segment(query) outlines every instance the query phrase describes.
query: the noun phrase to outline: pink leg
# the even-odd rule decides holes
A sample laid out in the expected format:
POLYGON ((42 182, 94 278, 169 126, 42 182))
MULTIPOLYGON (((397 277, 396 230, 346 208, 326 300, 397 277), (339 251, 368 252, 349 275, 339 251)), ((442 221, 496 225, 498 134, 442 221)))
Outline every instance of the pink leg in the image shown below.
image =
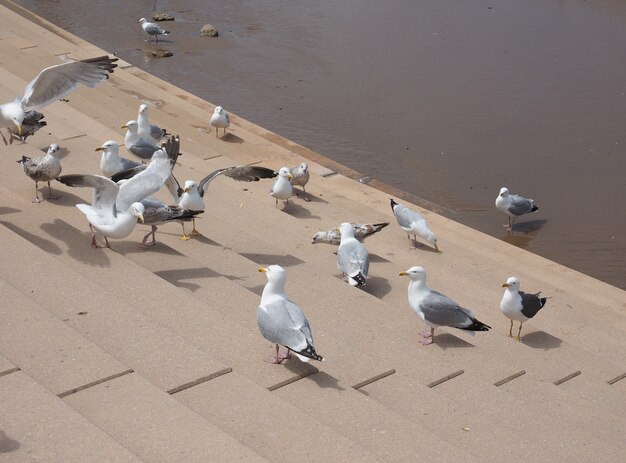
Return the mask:
POLYGON ((55 200, 60 198, 60 196, 54 195, 52 194, 51 185, 50 187, 50 182, 48 182, 48 187, 49 191, 48 195, 46 199, 51 200, 55 200))
POLYGON ((434 332, 434 328, 431 328, 430 331, 419 332, 422 339, 420 341, 422 345, 429 345, 433 343, 434 332))
POLYGON ((278 343, 277 345, 276 343, 276 354, 277 355, 268 357, 268 358, 264 360, 269 363, 276 364, 280 364, 283 360, 288 359, 292 356, 289 350, 285 353, 280 352, 278 343))

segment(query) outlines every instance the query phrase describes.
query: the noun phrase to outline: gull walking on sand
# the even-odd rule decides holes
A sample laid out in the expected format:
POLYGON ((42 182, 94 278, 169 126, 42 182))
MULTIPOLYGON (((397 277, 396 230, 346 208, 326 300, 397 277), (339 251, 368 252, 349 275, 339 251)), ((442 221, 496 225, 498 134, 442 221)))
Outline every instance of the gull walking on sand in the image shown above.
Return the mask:
POLYGON ((355 239, 353 226, 349 223, 342 223, 340 227, 341 239, 337 255, 337 266, 343 275, 347 275, 348 283, 352 286, 361 287, 365 285, 369 269, 369 255, 364 245, 355 239))
POLYGON ((397 203, 391 198, 390 202, 392 210, 400 227, 407 233, 409 242, 409 250, 415 249, 417 247, 422 247, 421 243, 417 242, 417 236, 420 236, 424 240, 433 246, 434 249, 439 252, 436 235, 430 230, 426 221, 422 215, 417 212, 412 210, 405 206, 397 203), (413 234, 413 240, 411 240, 410 234, 413 234))
POLYGON ((222 127, 225 136, 226 130, 230 125, 230 118, 228 113, 220 106, 216 106, 213 114, 210 119, 210 125, 215 128, 215 137, 218 138, 218 129, 222 127))
POLYGON ((292 176, 287 167, 282 167, 278 172, 278 177, 272 186, 270 191, 270 195, 276 199, 275 207, 278 208, 278 199, 285 201, 285 205, 283 209, 284 211, 287 207, 289 198, 291 198, 293 194, 293 187, 290 181, 292 176))
POLYGON ((157 43, 159 39, 159 35, 169 35, 170 31, 167 31, 157 24, 149 21, 148 22, 146 18, 142 18, 137 21, 141 24, 142 29, 150 36, 146 41, 150 42, 153 37, 155 37, 157 43))
POLYGON ((134 168, 142 164, 140 162, 124 158, 119 156, 119 144, 115 141, 109 140, 99 147, 95 148, 96 152, 102 151, 100 166, 103 176, 110 177, 122 171, 134 168))
POLYGON ((512 333, 514 320, 520 322, 517 336, 517 340, 521 342, 521 332, 523 323, 534 317, 538 312, 546 304, 547 298, 539 298, 540 292, 533 294, 529 294, 519 290, 520 286, 520 280, 516 277, 509 277, 502 287, 506 288, 500 303, 500 307, 503 314, 511 320, 510 324, 509 337, 513 337, 512 333))
POLYGON ((167 133, 166 130, 159 127, 149 122, 148 113, 148 106, 144 103, 139 106, 137 122, 138 125, 137 130, 137 136, 155 144, 158 144, 167 133))
POLYGON ((464 308, 448 297, 426 286, 426 271, 423 267, 415 266, 398 274, 402 276, 408 276, 410 280, 408 287, 408 297, 409 305, 422 321, 430 327, 430 332, 420 332, 422 345, 428 345, 434 342, 434 329, 439 326, 446 326, 468 331, 469 334, 474 335, 474 331, 488 331, 491 327, 477 320, 472 310, 464 308))
POLYGON ((504 213, 508 216, 508 224, 502 225, 508 230, 512 230, 515 219, 520 216, 538 210, 538 206, 534 205, 534 200, 525 198, 521 196, 509 193, 509 191, 506 187, 502 187, 498 196, 495 201, 496 208, 504 213))
POLYGON ((38 195, 38 182, 47 182, 48 186, 48 195, 46 199, 51 200, 60 198, 57 196, 53 196, 50 184, 51 181, 60 175, 62 168, 59 160, 56 155, 60 148, 58 144, 51 144, 45 156, 32 158, 22 155, 22 159, 17 162, 23 165, 24 171, 35 183, 36 196, 31 202, 38 203, 42 201, 38 195))
POLYGON ((259 329, 264 338, 275 344, 276 354, 265 361, 279 365, 284 359, 289 359, 292 350, 301 361, 307 362, 311 359, 323 361, 323 357, 317 354, 309 324, 301 308, 287 297, 285 292, 286 272, 280 265, 271 265, 267 267, 261 267, 258 271, 266 274, 267 282, 263 291, 260 304, 257 309, 257 321, 259 329), (288 349, 286 353, 280 352, 280 344, 288 349))
MULTIPOLYGON (((307 163, 303 162, 299 166, 291 168, 290 172, 292 176, 291 183, 295 186, 301 186, 304 194, 305 201, 311 201, 305 189, 305 187, 309 180, 310 176, 308 171, 308 167, 307 163)), ((294 194, 297 196, 296 190, 294 190, 294 194)))
MULTIPOLYGON (((77 61, 70 61, 43 69, 26 87, 23 96, 19 96, 12 102, 0 104, 0 128, 17 129, 18 138, 22 136, 23 123, 27 112, 36 109, 43 107, 58 100, 71 92, 80 84, 93 88, 103 80, 108 79, 109 75, 117 65, 117 58, 111 58, 105 56, 77 61)), ((8 144, 4 134, 0 131, 4 143, 8 144)), ((9 142, 12 143, 12 136, 9 132, 9 142)))
MULTIPOLYGON (((368 237, 378 232, 390 224, 387 222, 382 222, 384 223, 368 224, 359 224, 353 223, 351 224, 354 230, 354 236, 359 242, 363 242, 368 237)), ((312 244, 323 243, 339 246, 341 239, 341 233, 340 228, 336 227, 326 231, 318 231, 313 237, 312 244)))

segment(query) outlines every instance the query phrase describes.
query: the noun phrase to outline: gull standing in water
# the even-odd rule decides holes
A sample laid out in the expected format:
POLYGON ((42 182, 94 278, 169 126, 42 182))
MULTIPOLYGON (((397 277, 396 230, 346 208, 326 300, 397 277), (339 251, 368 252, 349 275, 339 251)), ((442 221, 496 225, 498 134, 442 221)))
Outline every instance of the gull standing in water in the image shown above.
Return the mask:
MULTIPOLYGON (((291 183, 295 186, 301 186, 304 194, 305 201, 311 201, 305 189, 305 187, 309 180, 310 176, 308 171, 308 167, 307 163, 303 162, 299 166, 291 168, 290 172, 292 176, 291 183)), ((298 195, 294 189, 294 194, 298 195)))
POLYGON ((422 246, 422 245, 416 241, 416 234, 433 246, 436 251, 439 251, 436 235, 430 230, 426 221, 422 215, 417 212, 412 210, 405 206, 397 203, 392 199, 390 199, 392 210, 400 227, 407 233, 409 241, 409 250, 422 246), (414 238, 412 242, 410 235, 413 234, 414 238))
POLYGON ((542 307, 546 304, 547 298, 539 298, 540 292, 533 294, 529 294, 519 290, 520 286, 520 280, 516 277, 509 277, 502 287, 506 288, 500 303, 500 307, 503 314, 511 320, 509 333, 509 337, 513 337, 512 333, 514 320, 520 323, 517 337, 517 341, 521 341, 521 336, 522 324, 535 316, 542 307))
POLYGON ((278 172, 278 177, 272 186, 270 191, 270 195, 276 199, 276 209, 278 205, 278 200, 280 199, 285 201, 285 205, 283 210, 285 210, 288 205, 288 200, 292 197, 293 193, 293 187, 290 181, 292 176, 287 167, 282 167, 278 172))
POLYGON ((270 363, 279 364, 285 359, 289 358, 292 350, 302 362, 307 362, 311 359, 323 361, 323 357, 317 354, 315 348, 310 326, 301 308, 287 297, 285 292, 286 272, 280 265, 272 265, 259 268, 259 272, 265 273, 268 281, 263 290, 260 304, 257 309, 257 321, 259 329, 262 335, 276 346, 276 354, 265 361, 270 363), (280 344, 287 348, 287 353, 280 353, 279 348, 280 344))
MULTIPOLYGON (((70 61, 45 68, 27 85, 23 96, 17 98, 11 102, 0 104, 0 128, 16 128, 18 137, 22 137, 22 126, 27 112, 36 109, 43 107, 58 100, 71 92, 80 84, 93 88, 108 77, 116 66, 117 59, 105 56, 78 61, 70 61)), ((4 134, 0 131, 3 141, 8 144, 4 134)), ((12 144, 12 136, 9 132, 9 139, 12 144)))
POLYGON ((228 113, 220 106, 216 106, 213 114, 210 119, 210 125, 215 127, 215 137, 218 138, 218 129, 222 128, 225 136, 226 130, 230 125, 230 118, 228 113))
POLYGON ((137 21, 141 24, 142 29, 150 36, 147 40, 149 43, 154 36, 157 43, 160 35, 169 35, 170 32, 165 30, 157 24, 149 21, 148 22, 146 18, 142 18, 137 21))
POLYGON ((538 206, 534 205, 534 201, 515 194, 510 194, 508 189, 506 187, 502 187, 498 196, 495 201, 496 208, 504 213, 508 216, 508 224, 502 225, 508 230, 512 230, 515 219, 520 216, 538 210, 538 206))
POLYGON ((474 335, 474 331, 488 331, 491 327, 477 320, 472 310, 464 308, 448 297, 427 287, 425 283, 426 279, 426 271, 423 267, 415 266, 398 274, 402 276, 408 276, 410 280, 408 287, 408 297, 409 305, 422 321, 430 327, 430 332, 420 332, 422 345, 428 345, 434 342, 434 329, 439 326, 446 326, 468 331, 469 334, 474 335))
POLYGON ((337 266, 340 271, 348 277, 348 281, 351 286, 361 287, 365 285, 368 274, 369 266, 369 255, 364 245, 355 239, 353 226, 349 223, 342 223, 340 227, 341 239, 337 255, 337 266))
POLYGON ((37 203, 42 202, 38 195, 38 182, 42 181, 48 182, 48 196, 45 198, 49 200, 59 198, 59 196, 53 196, 50 184, 50 181, 58 177, 62 170, 60 162, 56 155, 60 148, 58 144, 51 144, 45 156, 32 158, 24 156, 17 162, 23 165, 24 171, 35 183, 36 195, 32 202, 37 203))

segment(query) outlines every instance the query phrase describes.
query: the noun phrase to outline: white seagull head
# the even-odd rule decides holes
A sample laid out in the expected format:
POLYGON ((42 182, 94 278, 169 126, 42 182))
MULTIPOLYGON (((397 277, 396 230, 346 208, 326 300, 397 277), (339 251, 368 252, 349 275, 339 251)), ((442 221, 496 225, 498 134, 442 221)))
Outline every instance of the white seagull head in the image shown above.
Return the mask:
POLYGON ((499 196, 503 197, 507 197, 509 195, 509 191, 508 188, 504 187, 503 186, 500 190, 499 196))
POLYGON ((133 215, 137 217, 143 224, 144 222, 144 218, 143 214, 145 213, 145 209, 144 205, 140 202, 136 202, 132 204, 131 205, 130 210, 129 212, 133 215))
POLYGON ((505 287, 515 291, 519 290, 520 285, 520 281, 519 278, 513 276, 508 278, 506 283, 503 284, 502 287, 505 287))
POLYGON ((137 131, 138 127, 138 124, 136 120, 131 120, 121 127, 122 129, 126 129, 132 133, 137 131))
POLYGON ((425 282, 426 278, 426 271, 423 267, 419 266, 415 266, 405 271, 399 273, 399 276, 407 276, 413 281, 420 281, 425 282))
POLYGON ((52 144, 51 144, 47 151, 47 154, 55 156, 53 155, 58 152, 60 150, 60 146, 58 144, 54 143, 52 144))
POLYGON ((189 193, 194 190, 197 190, 197 184, 195 181, 191 180, 187 180, 184 184, 183 192, 188 193, 189 193))
POLYGON ((282 167, 279 171, 278 173, 279 177, 286 177, 290 179, 293 178, 293 177, 288 167, 282 167))
POLYGON ((119 150, 119 145, 116 141, 110 140, 109 140, 99 147, 96 148, 95 151, 104 151, 105 153, 109 153, 113 152, 117 153, 119 150))
POLYGON ((271 265, 267 267, 259 267, 258 271, 266 274, 267 280, 270 282, 284 282, 286 279, 286 272, 282 266, 276 265, 271 265))

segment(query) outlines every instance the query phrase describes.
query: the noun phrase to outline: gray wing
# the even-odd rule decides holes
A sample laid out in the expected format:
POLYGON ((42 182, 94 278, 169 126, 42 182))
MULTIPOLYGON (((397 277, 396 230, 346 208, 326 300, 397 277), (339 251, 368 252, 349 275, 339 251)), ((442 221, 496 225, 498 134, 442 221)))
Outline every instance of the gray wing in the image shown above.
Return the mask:
POLYGON ((171 173, 171 162, 167 154, 164 150, 158 150, 153 156, 151 161, 146 168, 119 187, 119 193, 116 201, 118 210, 122 211, 126 211, 133 202, 139 201, 156 192, 161 188, 171 173))
POLYGON ((378 232, 387 226, 389 222, 384 223, 370 224, 352 224, 354 229, 355 238, 362 242, 366 238, 378 232))
POLYGON ((162 28, 154 23, 147 23, 145 27, 145 31, 149 34, 155 35, 158 34, 164 34, 167 32, 162 28))
POLYGON ((130 152, 139 157, 143 159, 150 159, 152 156, 159 148, 158 146, 140 137, 133 145, 127 147, 130 152))
POLYGON ((272 342, 285 346, 297 352, 299 352, 306 348, 307 344, 313 344, 310 328, 308 322, 299 306, 288 299, 284 299, 272 303, 266 306, 267 312, 260 309, 257 310, 257 319, 260 330, 264 337, 272 342))
POLYGON ((144 223, 148 225, 158 224, 174 220, 185 219, 197 215, 198 211, 191 212, 177 205, 169 205, 157 199, 151 198, 147 198, 141 201, 145 208, 144 217, 144 223))
POLYGON ((147 164, 138 164, 138 165, 122 171, 118 172, 109 178, 116 183, 120 181, 120 180, 129 179, 135 176, 147 168, 147 164))
POLYGON ((274 178, 278 173, 271 169, 263 167, 245 165, 247 166, 236 166, 218 169, 210 173, 199 182, 198 189, 202 197, 209 184, 213 179, 222 174, 237 181, 249 182, 258 181, 262 178, 274 178))
POLYGON ((451 299, 444 295, 436 291, 430 290, 430 293, 421 301, 420 308, 424 315, 425 319, 429 322, 437 325, 455 327, 460 328, 467 327, 473 324, 471 313, 468 309, 464 309, 451 299))
POLYGON ((138 167, 143 165, 143 164, 137 161, 131 160, 126 158, 120 157, 120 164, 122 168, 122 171, 126 171, 126 170, 138 167))
POLYGON ((112 215, 114 218, 117 214, 116 205, 116 198, 120 188, 116 183, 105 177, 96 175, 84 174, 72 174, 58 177, 57 180, 66 185, 72 187, 89 187, 93 188, 92 209, 100 215, 112 215))
POLYGON ((357 275, 359 272, 364 276, 368 276, 369 262, 369 258, 367 250, 361 243, 356 241, 352 242, 346 243, 340 247, 337 253, 337 259, 338 265, 341 271, 351 276, 357 275))
POLYGON ((156 140, 159 140, 165 136, 166 132, 164 129, 162 129, 156 125, 152 124, 150 126, 150 136, 156 140))
POLYGON ((531 318, 535 316, 540 309, 545 305, 546 299, 538 297, 540 293, 532 294, 525 293, 522 291, 518 291, 518 293, 522 299, 522 309, 521 311, 524 316, 531 318))
POLYGON ((38 76, 29 83, 25 90, 22 100, 22 106, 25 111, 43 107, 63 97, 76 88, 80 83, 93 88, 102 81, 108 79, 109 75, 117 65, 117 58, 110 58, 106 56, 63 63, 46 68, 40 72, 38 76))
POLYGON ((411 228, 411 224, 424 218, 418 213, 402 205, 394 206, 394 214, 396 217, 398 224, 402 227, 407 228, 411 228))
POLYGON ((533 207, 533 203, 532 200, 523 197, 518 195, 509 195, 511 200, 511 204, 508 209, 509 212, 516 215, 522 215, 531 212, 533 207))

